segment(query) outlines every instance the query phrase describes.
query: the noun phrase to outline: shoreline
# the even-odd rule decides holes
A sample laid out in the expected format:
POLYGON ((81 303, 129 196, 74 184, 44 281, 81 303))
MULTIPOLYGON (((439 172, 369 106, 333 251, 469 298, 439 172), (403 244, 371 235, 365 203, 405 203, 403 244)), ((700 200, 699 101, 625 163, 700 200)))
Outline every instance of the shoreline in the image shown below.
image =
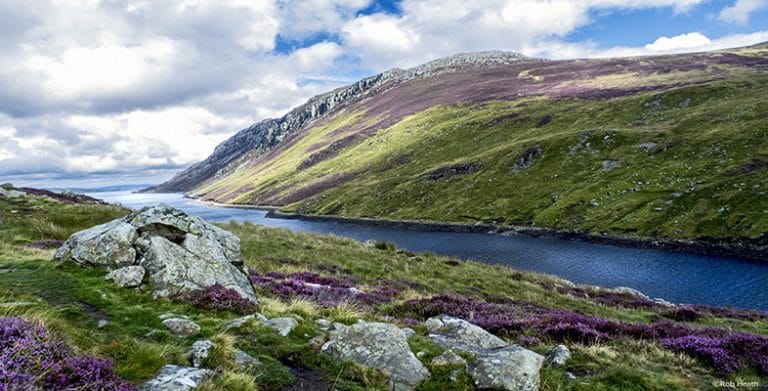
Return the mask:
POLYGON ((224 204, 211 201, 203 201, 190 196, 198 202, 209 206, 231 208, 263 210, 268 211, 266 218, 294 219, 312 221, 340 222, 379 227, 418 231, 439 232, 484 233, 505 236, 513 236, 569 240, 634 248, 659 250, 707 256, 735 258, 748 261, 768 264, 768 244, 749 243, 742 240, 728 241, 724 239, 705 241, 665 238, 642 238, 610 234, 603 234, 583 232, 566 232, 549 228, 477 223, 440 222, 416 220, 395 220, 383 218, 349 217, 329 215, 314 215, 285 212, 274 206, 231 204, 224 204))

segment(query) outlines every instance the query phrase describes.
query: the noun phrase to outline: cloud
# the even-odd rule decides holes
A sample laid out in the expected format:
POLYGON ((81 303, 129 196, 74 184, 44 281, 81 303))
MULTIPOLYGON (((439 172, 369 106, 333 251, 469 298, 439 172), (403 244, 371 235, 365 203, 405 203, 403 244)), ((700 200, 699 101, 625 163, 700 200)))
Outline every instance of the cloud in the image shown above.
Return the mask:
POLYGON ((679 50, 685 50, 693 48, 710 46, 712 42, 709 38, 697 32, 693 32, 675 36, 670 38, 665 36, 660 37, 653 42, 644 46, 644 49, 653 52, 667 52, 679 50))
POLYGON ((719 18, 724 21, 731 23, 745 24, 749 21, 750 14, 761 9, 768 7, 768 0, 737 0, 733 5, 722 9, 719 14, 719 18))
MULTIPOLYGON (((460 0, 401 0, 396 13, 382 11, 380 0, 139 0, 117 1, 93 0, 28 0, 0 3, 0 175, 18 174, 38 178, 50 178, 116 175, 122 178, 131 173, 166 173, 205 158, 217 144, 241 128, 268 117, 278 117, 310 97, 391 67, 407 67, 459 52, 498 49, 551 58, 603 57, 668 53, 740 46, 768 40, 767 31, 707 37, 705 29, 675 36, 663 36, 639 46, 604 47, 588 40, 569 42, 575 32, 603 17, 620 16, 628 11, 658 9, 675 16, 696 10, 707 0, 486 0, 479 2, 460 0)), ((721 11, 720 18, 739 24, 766 2, 739 0, 721 11)))

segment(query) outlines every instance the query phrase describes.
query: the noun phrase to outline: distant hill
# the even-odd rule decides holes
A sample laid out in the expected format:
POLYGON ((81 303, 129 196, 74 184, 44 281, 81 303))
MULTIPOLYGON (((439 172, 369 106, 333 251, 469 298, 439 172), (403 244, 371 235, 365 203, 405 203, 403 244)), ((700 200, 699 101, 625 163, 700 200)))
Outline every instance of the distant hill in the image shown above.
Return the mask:
POLYGON ((646 237, 703 238, 745 237, 765 243, 768 222, 768 48, 765 44, 744 48, 692 54, 628 58, 549 61, 502 52, 460 54, 406 70, 392 70, 313 98, 279 119, 268 119, 241 131, 217 147, 212 155, 150 191, 185 192, 203 199, 227 203, 269 205, 300 213, 466 222, 496 222, 500 224, 547 227, 570 232, 602 232, 646 237))

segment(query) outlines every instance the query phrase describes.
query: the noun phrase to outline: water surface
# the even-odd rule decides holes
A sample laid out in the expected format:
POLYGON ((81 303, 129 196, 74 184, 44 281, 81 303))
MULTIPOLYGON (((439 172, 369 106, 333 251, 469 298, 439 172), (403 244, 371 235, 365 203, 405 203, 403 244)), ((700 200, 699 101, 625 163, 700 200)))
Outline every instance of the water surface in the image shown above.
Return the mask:
POLYGON ((677 303, 691 303, 768 310, 768 264, 732 258, 692 255, 659 250, 641 249, 573 241, 543 238, 509 237, 483 233, 463 233, 416 231, 344 222, 308 221, 297 219, 266 218, 267 212, 262 210, 215 207, 202 204, 178 194, 138 194, 123 191, 92 193, 92 196, 133 208, 138 208, 151 203, 161 202, 214 222, 245 221, 272 227, 282 227, 297 231, 339 235, 359 240, 377 239, 393 241, 401 248, 416 252, 427 251, 463 258, 508 265, 514 268, 556 275, 580 284, 590 284, 608 287, 627 286, 637 289, 653 297, 659 297, 677 303))

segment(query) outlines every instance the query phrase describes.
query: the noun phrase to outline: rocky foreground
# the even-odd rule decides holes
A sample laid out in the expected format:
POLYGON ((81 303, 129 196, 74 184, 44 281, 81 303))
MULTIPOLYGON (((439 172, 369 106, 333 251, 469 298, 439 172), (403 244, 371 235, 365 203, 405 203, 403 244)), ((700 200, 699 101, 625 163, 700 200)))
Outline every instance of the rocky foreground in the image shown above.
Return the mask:
POLYGON ((0 196, 0 341, 0 389, 293 390, 452 390, 709 389, 715 381, 761 382, 768 374, 768 314, 755 311, 671 303, 647 297, 634 290, 578 286, 556 278, 494 266, 399 250, 385 242, 360 243, 346 239, 302 234, 244 224, 216 226, 160 204, 136 212, 101 204, 75 204, 35 194, 0 196))

